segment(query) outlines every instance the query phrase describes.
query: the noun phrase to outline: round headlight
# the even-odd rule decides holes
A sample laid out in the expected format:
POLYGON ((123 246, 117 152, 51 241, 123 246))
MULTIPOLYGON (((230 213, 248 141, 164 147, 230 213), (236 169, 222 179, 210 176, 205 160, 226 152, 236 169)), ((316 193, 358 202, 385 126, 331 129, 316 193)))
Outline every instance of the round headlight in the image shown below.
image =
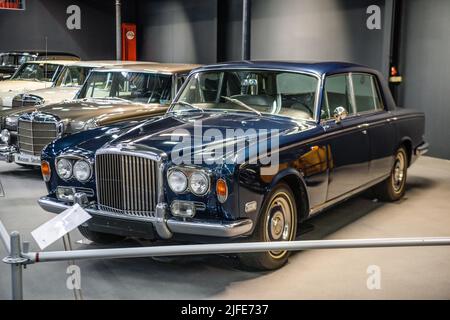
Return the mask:
POLYGON ((83 160, 78 160, 75 164, 73 168, 73 174, 76 179, 81 182, 85 182, 90 179, 92 170, 91 171, 91 166, 87 161, 83 160))
POLYGON ((168 178, 168 182, 169 186, 173 191, 177 193, 181 193, 185 191, 186 190, 188 181, 186 175, 182 172, 178 170, 174 170, 169 173, 168 178))
POLYGON ((5 144, 9 144, 10 138, 11 137, 10 134, 9 130, 5 129, 1 131, 0 136, 1 141, 5 144))
POLYGON ((201 172, 195 172, 190 176, 189 183, 191 192, 195 194, 196 195, 203 195, 207 193, 209 189, 209 179, 207 175, 205 173, 201 172))
POLYGON ((8 127, 12 128, 16 128, 18 123, 18 117, 16 116, 8 116, 10 117, 6 117, 5 121, 5 125, 8 127))
POLYGON ((72 177, 72 162, 66 159, 61 159, 57 161, 56 170, 59 177, 66 180, 72 177))

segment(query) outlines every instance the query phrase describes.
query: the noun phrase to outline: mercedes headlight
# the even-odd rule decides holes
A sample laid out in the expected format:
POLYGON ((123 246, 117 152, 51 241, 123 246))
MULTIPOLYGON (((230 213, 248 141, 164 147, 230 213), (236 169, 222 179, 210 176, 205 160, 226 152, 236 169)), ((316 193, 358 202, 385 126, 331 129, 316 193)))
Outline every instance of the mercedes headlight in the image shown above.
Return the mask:
POLYGON ((5 144, 9 144, 11 136, 9 130, 5 129, 1 131, 0 136, 1 141, 5 144))
POLYGON ((206 194, 209 190, 210 185, 209 178, 206 174, 200 171, 196 171, 191 174, 191 175, 189 179, 189 187, 191 192, 196 195, 199 196, 206 194))
POLYGON ((57 173, 59 177, 65 180, 70 179, 72 176, 72 170, 73 170, 71 161, 67 159, 62 158, 57 161, 56 168, 57 173))
POLYGON ((188 182, 188 180, 185 174, 181 171, 177 170, 174 170, 168 173, 168 184, 171 189, 176 193, 180 193, 184 192, 187 188, 188 182))
POLYGON ((83 183, 84 182, 88 181, 90 179, 92 172, 91 164, 84 160, 78 160, 73 167, 73 175, 78 181, 83 183))
POLYGON ((12 128, 16 128, 18 124, 18 117, 16 116, 10 116, 5 118, 5 123, 6 127, 12 128))

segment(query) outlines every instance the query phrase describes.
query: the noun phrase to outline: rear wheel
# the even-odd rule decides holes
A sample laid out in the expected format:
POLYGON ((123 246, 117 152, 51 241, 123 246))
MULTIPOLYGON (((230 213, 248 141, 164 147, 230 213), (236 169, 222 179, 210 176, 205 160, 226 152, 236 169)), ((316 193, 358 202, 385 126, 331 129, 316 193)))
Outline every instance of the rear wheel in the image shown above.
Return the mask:
MULTIPOLYGON (((254 232, 250 240, 256 242, 291 241, 295 239, 297 227, 297 209, 294 196, 292 191, 288 185, 284 183, 279 183, 268 196, 262 208, 259 220, 254 232)), ((288 261, 289 251, 270 251, 268 252, 240 254, 239 257, 242 264, 253 269, 264 270, 272 270, 280 268, 288 261)))
POLYGON ((79 226, 78 228, 81 234, 86 238, 91 241, 95 243, 102 244, 109 244, 121 241, 121 240, 125 239, 125 237, 117 235, 102 233, 90 230, 89 229, 88 227, 79 226))
POLYGON ((385 180, 373 188, 373 191, 376 197, 384 201, 396 201, 400 199, 404 196, 406 183, 408 163, 408 159, 405 147, 400 147, 397 151, 395 157, 394 164, 389 177, 385 180))

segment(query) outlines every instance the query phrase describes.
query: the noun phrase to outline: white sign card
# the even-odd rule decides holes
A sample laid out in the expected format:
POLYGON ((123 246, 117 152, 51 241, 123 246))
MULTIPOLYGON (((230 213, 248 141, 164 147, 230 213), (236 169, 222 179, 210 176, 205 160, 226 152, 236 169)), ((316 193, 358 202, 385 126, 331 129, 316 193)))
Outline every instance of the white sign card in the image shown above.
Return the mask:
POLYGON ((71 207, 67 209, 50 220, 40 226, 30 233, 31 234, 41 249, 41 251, 59 239, 91 218, 93 218, 78 204, 76 204, 71 207))

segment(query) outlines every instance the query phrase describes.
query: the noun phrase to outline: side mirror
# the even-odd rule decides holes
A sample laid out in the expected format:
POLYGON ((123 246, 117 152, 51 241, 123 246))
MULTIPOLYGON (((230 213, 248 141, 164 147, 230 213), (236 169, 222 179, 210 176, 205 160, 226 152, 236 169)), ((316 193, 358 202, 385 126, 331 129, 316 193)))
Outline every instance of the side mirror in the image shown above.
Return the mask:
POLYGON ((340 123, 342 120, 346 118, 348 114, 347 110, 343 107, 342 106, 338 106, 334 111, 334 118, 336 123, 340 123))

